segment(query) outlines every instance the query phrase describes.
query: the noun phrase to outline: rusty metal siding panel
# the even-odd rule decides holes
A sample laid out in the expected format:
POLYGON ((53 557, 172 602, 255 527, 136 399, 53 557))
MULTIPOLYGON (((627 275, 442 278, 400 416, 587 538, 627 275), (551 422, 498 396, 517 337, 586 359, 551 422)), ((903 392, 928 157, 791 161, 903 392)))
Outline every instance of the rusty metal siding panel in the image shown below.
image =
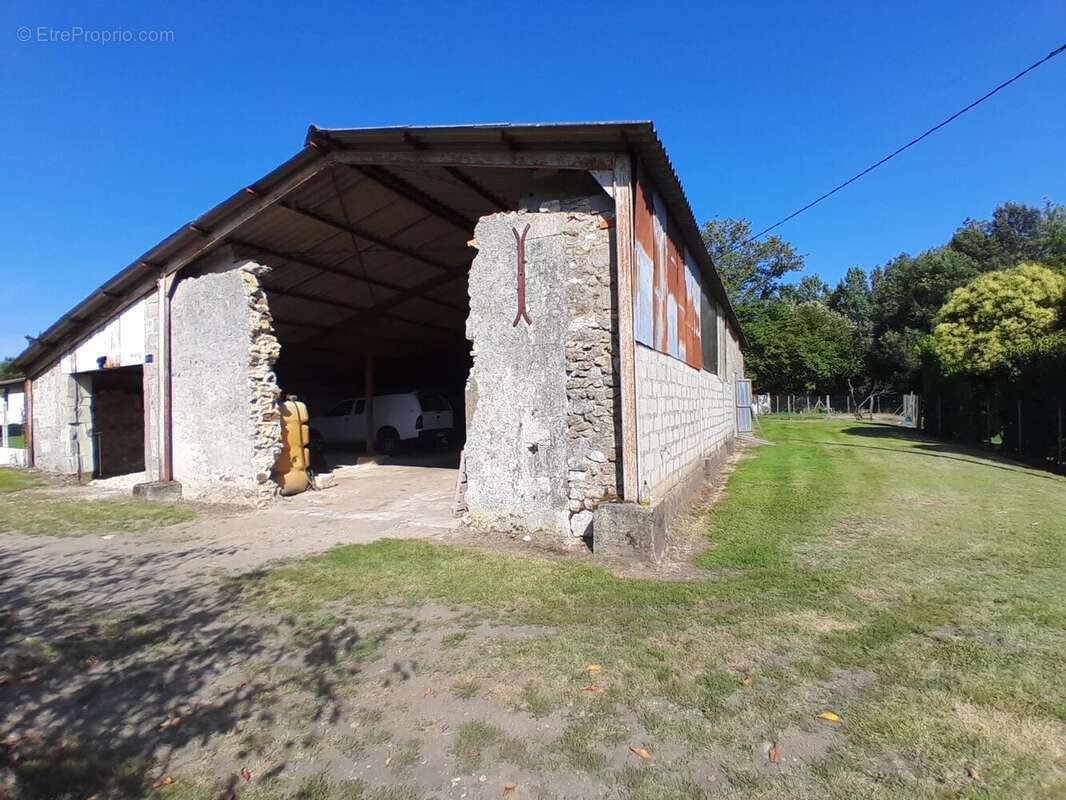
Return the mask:
POLYGON ((698 266, 685 246, 678 224, 670 217, 667 205, 653 187, 642 166, 638 165, 636 185, 634 228, 634 249, 637 268, 633 293, 634 301, 635 337, 637 341, 676 358, 697 369, 702 366, 702 349, 700 341, 700 299, 702 289, 698 266))

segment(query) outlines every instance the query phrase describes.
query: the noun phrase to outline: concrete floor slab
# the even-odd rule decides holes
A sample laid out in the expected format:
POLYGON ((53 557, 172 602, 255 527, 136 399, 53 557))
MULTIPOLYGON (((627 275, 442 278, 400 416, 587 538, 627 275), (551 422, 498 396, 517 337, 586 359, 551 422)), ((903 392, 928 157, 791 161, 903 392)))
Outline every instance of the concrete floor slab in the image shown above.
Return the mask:
MULTIPOLYGON (((118 602, 150 602, 162 588, 199 590, 219 575, 236 575, 265 567, 272 562, 317 554, 342 544, 366 544, 382 538, 446 540, 457 534, 461 522, 452 513, 457 468, 450 467, 452 456, 443 452, 398 458, 396 463, 341 469, 335 473, 337 484, 331 488, 282 499, 264 509, 204 508, 193 522, 136 534, 125 534, 106 531, 65 538, 0 533, 0 545, 12 570, 57 600, 94 606, 111 606, 118 602)), ((43 503, 51 499, 125 499, 127 492, 64 483, 37 492, 43 503)))

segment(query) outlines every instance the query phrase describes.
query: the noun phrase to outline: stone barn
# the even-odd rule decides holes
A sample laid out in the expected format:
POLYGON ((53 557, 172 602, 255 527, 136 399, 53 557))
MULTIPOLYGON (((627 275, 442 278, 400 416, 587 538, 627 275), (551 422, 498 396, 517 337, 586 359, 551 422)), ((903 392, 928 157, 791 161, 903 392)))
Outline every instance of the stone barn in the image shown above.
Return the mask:
POLYGON ((294 393, 309 404, 313 419, 333 413, 365 413, 367 450, 390 432, 375 428, 375 399, 396 392, 429 392, 454 410, 454 487, 447 498, 472 526, 570 537, 646 524, 730 449, 735 435, 735 382, 743 376, 742 334, 667 153, 650 122, 310 130, 302 151, 150 249, 32 341, 15 363, 27 375, 25 439, 33 466, 45 471, 96 478, 127 475, 177 486, 188 500, 259 503, 276 495, 271 469, 280 450, 279 398, 294 393))

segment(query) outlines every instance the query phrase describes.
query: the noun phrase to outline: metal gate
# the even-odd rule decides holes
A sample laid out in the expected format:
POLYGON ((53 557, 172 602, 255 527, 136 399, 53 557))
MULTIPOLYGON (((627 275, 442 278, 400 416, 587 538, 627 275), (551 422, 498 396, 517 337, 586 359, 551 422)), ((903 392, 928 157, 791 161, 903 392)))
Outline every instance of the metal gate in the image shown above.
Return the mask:
POLYGON ((736 421, 738 433, 752 433, 752 394, 751 381, 747 379, 737 379, 736 384, 736 421))

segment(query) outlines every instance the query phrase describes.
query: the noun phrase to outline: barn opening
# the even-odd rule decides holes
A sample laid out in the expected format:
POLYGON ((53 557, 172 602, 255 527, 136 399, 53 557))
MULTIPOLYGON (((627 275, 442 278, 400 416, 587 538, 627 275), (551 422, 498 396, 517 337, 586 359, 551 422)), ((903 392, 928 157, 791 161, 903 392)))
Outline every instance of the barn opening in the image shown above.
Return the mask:
POLYGON ((145 468, 144 378, 142 366, 131 366, 86 373, 91 394, 91 426, 93 462, 92 472, 95 478, 107 478, 143 472, 145 468))
MULTIPOLYGON (((314 449, 322 454, 320 470, 353 463, 368 451, 389 453, 391 463, 458 468, 465 435, 467 416, 465 388, 472 361, 466 331, 469 269, 476 254, 475 227, 481 217, 502 211, 539 210, 542 204, 603 193, 600 184, 585 170, 404 165, 375 166, 336 164, 230 239, 233 245, 272 269, 260 278, 269 301, 274 333, 282 347, 274 369, 283 396, 295 395, 309 405, 314 449)), ((514 285, 500 287, 501 303, 514 303, 514 285)))

